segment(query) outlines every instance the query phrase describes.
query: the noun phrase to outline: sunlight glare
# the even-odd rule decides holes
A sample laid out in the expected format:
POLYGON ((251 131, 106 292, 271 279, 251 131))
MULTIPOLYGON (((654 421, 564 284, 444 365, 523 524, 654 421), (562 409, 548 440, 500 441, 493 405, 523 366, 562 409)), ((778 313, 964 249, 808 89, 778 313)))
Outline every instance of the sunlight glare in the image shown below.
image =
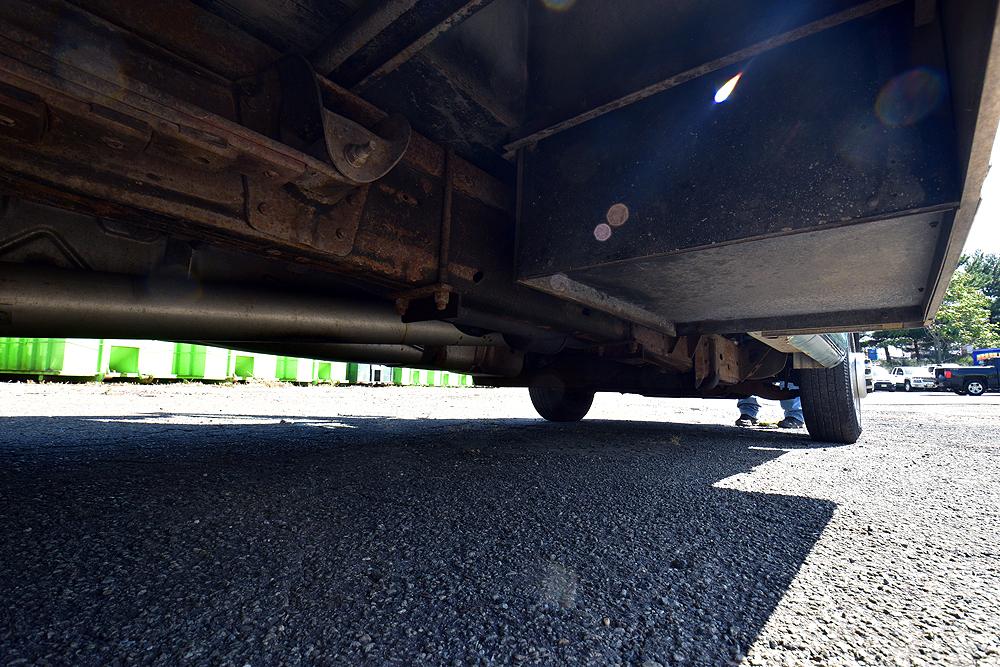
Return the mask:
POLYGON ((717 104, 726 101, 731 95, 739 81, 742 75, 742 72, 737 74, 726 82, 716 93, 714 99, 717 104))

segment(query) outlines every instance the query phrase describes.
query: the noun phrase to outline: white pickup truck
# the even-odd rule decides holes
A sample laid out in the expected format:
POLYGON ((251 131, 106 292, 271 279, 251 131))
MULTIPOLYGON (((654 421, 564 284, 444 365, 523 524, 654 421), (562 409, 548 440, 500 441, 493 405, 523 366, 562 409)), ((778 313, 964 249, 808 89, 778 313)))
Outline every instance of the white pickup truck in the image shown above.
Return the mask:
POLYGON ((894 380, 895 389, 906 391, 910 391, 920 389, 926 390, 935 389, 937 385, 933 375, 927 367, 907 367, 897 366, 892 369, 891 374, 894 380))

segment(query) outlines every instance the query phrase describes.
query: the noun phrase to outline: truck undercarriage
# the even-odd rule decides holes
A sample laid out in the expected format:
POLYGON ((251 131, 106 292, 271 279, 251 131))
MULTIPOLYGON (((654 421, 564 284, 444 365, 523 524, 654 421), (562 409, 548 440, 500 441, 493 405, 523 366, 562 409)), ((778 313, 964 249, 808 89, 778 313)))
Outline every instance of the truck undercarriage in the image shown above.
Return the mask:
POLYGON ((655 396, 801 398, 814 438, 853 442, 860 432, 858 367, 844 331, 921 325, 936 312, 972 222, 998 121, 996 2, 984 0, 825 0, 793 2, 534 0, 215 0, 128 2, 120 0, 8 0, 0 11, 0 335, 127 336, 224 343, 253 350, 471 372, 481 384, 529 387, 543 417, 579 420, 596 390, 655 396))

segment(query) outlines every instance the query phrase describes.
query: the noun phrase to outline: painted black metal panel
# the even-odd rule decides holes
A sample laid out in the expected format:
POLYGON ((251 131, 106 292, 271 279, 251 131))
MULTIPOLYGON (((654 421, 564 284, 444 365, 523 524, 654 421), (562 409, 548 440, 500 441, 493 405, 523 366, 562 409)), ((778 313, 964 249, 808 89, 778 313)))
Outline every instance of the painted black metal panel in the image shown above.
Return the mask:
POLYGON ((534 0, 530 3, 531 35, 529 46, 530 101, 526 131, 530 132, 609 102, 674 74, 724 56, 755 43, 858 4, 858 0, 630 0, 621 3, 604 0, 534 0))
POLYGON ((947 233, 949 213, 937 212, 818 230, 709 248, 699 251, 606 265, 567 272, 569 277, 622 300, 640 304, 676 323, 712 321, 717 322, 777 318, 787 327, 795 327, 805 315, 820 313, 843 313, 846 318, 856 311, 884 311, 890 318, 895 309, 907 307, 919 313, 939 234, 947 233))
MULTIPOLYGON (((905 212, 955 203, 960 195, 954 133, 937 24, 914 29, 912 5, 904 3, 770 51, 741 66, 697 79, 544 140, 526 154, 519 250, 519 276, 528 278, 693 249, 719 243, 788 233, 846 221, 899 216, 905 212), (598 229, 615 203, 627 206, 628 220, 603 241, 608 229, 598 229), (742 70, 743 76, 729 101, 716 105, 712 98, 722 83, 742 70)), ((928 273, 930 260, 920 268, 928 273)))

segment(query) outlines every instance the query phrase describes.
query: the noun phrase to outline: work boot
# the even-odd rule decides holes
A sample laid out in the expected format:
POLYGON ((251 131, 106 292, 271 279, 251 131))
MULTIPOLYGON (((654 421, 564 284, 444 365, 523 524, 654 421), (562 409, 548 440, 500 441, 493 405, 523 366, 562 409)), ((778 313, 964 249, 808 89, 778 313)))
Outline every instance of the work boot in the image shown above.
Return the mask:
POLYGON ((804 427, 804 422, 792 417, 786 417, 777 423, 778 428, 787 429, 800 429, 804 427))
POLYGON ((750 427, 755 426, 759 423, 756 417, 746 414, 741 414, 739 418, 736 420, 735 424, 740 427, 750 427))

